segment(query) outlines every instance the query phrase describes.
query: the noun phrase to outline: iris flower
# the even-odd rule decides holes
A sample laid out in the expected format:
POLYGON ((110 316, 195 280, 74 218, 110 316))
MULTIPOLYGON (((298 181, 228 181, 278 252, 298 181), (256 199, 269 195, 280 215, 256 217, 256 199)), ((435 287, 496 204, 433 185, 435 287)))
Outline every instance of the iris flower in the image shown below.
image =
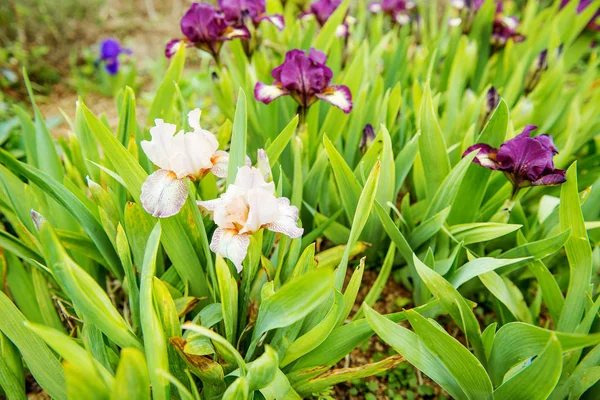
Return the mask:
POLYGON ((324 53, 313 48, 307 54, 301 50, 291 50, 286 54, 284 63, 272 70, 271 74, 275 81, 270 85, 259 82, 255 85, 254 94, 257 100, 267 104, 284 95, 289 95, 300 104, 301 109, 306 111, 308 107, 320 99, 326 101, 348 113, 353 109, 352 96, 348 87, 339 85, 330 85, 333 75, 331 69, 326 66, 327 57, 324 53))
POLYGON ((415 6, 415 2, 408 0, 384 0, 379 2, 373 2, 368 5, 369 10, 374 13, 383 13, 391 17, 393 21, 394 21, 400 25, 404 25, 410 22, 411 19, 409 13, 415 6))
MULTIPOLYGON (((212 251, 232 261, 239 273, 242 269, 242 263, 246 255, 251 236, 263 228, 284 234, 292 238, 300 237, 304 229, 297 227, 298 215, 298 209, 285 197, 276 198, 275 193, 275 187, 273 182, 268 182, 271 168, 256 168, 245 165, 239 169, 234 183, 229 185, 226 191, 217 199, 206 201, 198 201, 199 207, 212 214, 212 218, 218 227, 213 234, 210 246, 212 251)), ((268 162, 265 152, 259 149, 259 165, 268 166, 268 162)))
POLYGON ((266 21, 272 24, 281 31, 284 27, 284 21, 283 16, 278 14, 271 15, 266 14, 266 0, 219 0, 218 3, 219 7, 224 14, 226 20, 230 25, 237 26, 241 26, 245 23, 244 19, 249 18, 256 28, 262 21, 266 21))
POLYGON ((132 52, 130 49, 122 47, 121 46, 118 40, 111 38, 102 41, 100 47, 100 56, 98 61, 104 64, 105 69, 110 75, 114 75, 118 73, 119 67, 120 65, 118 57, 122 54, 130 55, 132 52))
POLYGON ((544 186, 559 185, 566 181, 565 171, 554 167, 553 158, 558 152, 551 136, 545 134, 534 137, 530 137, 531 132, 538 128, 533 125, 527 125, 521 134, 501 145, 498 150, 486 144, 476 144, 470 147, 464 152, 463 157, 471 152, 479 150, 473 162, 492 170, 498 170, 504 172, 513 185, 515 194, 520 188, 531 186, 544 186))
MULTIPOLYGON (((331 16, 336 9, 342 4, 342 0, 317 0, 311 4, 309 11, 302 13, 300 18, 304 18, 310 16, 314 16, 320 26, 323 26, 331 16)), ((352 17, 346 16, 345 21, 336 28, 336 37, 340 38, 348 36, 349 30, 348 25, 353 19, 352 17)))
POLYGON ((199 123, 201 112, 198 108, 188 113, 189 124, 193 131, 185 133, 182 129, 176 134, 176 125, 167 123, 160 119, 155 119, 155 126, 150 129, 151 141, 141 141, 141 147, 150 160, 160 168, 148 177, 142 186, 141 201, 145 210, 153 216, 164 218, 177 214, 185 202, 188 194, 185 177, 194 181, 200 179, 210 172, 219 177, 226 177, 229 158, 228 153, 218 150, 218 142, 214 134, 201 128, 199 123))
POLYGON ((493 23, 491 42, 494 47, 504 47, 511 38, 515 44, 525 40, 525 36, 517 32, 519 21, 515 16, 510 17, 502 15, 503 7, 502 3, 497 4, 496 14, 493 23))
POLYGON ((210 4, 206 3, 193 3, 181 19, 180 26, 185 39, 176 39, 169 42, 166 47, 165 51, 165 55, 169 57, 173 56, 179 47, 183 44, 187 46, 194 46, 210 53, 217 61, 220 50, 224 42, 230 40, 237 38, 249 38, 250 34, 247 28, 243 26, 232 26, 228 24, 224 13, 220 11, 210 4))

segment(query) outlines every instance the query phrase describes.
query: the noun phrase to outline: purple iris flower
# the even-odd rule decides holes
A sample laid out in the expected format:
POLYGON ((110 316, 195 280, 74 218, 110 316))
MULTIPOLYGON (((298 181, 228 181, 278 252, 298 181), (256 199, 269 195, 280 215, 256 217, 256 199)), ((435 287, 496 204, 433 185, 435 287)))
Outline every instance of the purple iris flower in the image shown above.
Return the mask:
POLYGON ((272 15, 266 14, 266 0, 219 0, 218 3, 219 7, 224 14, 227 22, 231 25, 235 25, 240 26, 244 25, 244 19, 248 18, 253 22, 254 26, 258 26, 263 20, 271 23, 280 30, 283 30, 284 26, 284 20, 283 16, 278 14, 272 15))
POLYGON ((171 57, 182 43, 188 46, 194 46, 203 50, 213 55, 217 60, 223 42, 237 38, 249 38, 250 34, 247 28, 243 26, 233 26, 229 25, 224 14, 213 6, 207 3, 193 3, 182 18, 180 24, 181 30, 185 37, 185 39, 179 41, 175 40, 170 41, 167 45, 165 51, 166 56, 171 57))
MULTIPOLYGON (((323 26, 331 16, 336 9, 342 4, 342 0, 317 0, 310 5, 310 10, 301 14, 301 18, 308 16, 313 15, 321 27, 323 26)), ((345 37, 348 35, 349 31, 347 19, 352 18, 347 16, 345 20, 336 30, 336 37, 345 37)))
POLYGON ((479 150, 473 161, 482 166, 490 169, 503 171, 514 186, 515 192, 521 188, 531 186, 540 186, 559 185, 566 181, 564 170, 554 168, 553 158, 558 152, 551 136, 543 134, 532 138, 529 134, 538 127, 532 125, 527 125, 521 134, 501 145, 498 150, 486 144, 476 144, 470 147, 464 152, 463 157, 473 151, 479 150))
POLYGON ((275 81, 272 85, 267 85, 261 82, 256 83, 254 94, 257 100, 267 104, 279 97, 290 94, 301 106, 305 110, 319 99, 326 101, 348 113, 353 109, 351 93, 347 86, 330 85, 333 74, 330 68, 326 67, 327 56, 321 51, 311 48, 307 55, 303 50, 292 50, 287 52, 284 63, 272 70, 271 74, 275 81))
POLYGON ((492 35, 491 41, 493 46, 498 47, 504 47, 511 38, 515 44, 525 40, 525 36, 516 32, 520 21, 515 17, 510 17, 502 15, 503 7, 502 2, 498 2, 497 5, 496 14, 493 22, 492 35))
POLYGON ((375 138, 375 134, 373 126, 370 123, 365 125, 363 129, 361 142, 359 147, 361 151, 362 152, 363 152, 371 145, 375 138))
POLYGON ((384 0, 380 2, 373 2, 368 5, 369 10, 374 13, 384 13, 392 18, 392 20, 400 25, 404 25, 410 22, 411 18, 410 19, 409 13, 415 6, 415 2, 408 0, 384 0))
POLYGON ((119 41, 113 38, 109 38, 102 41, 100 45, 100 54, 99 61, 103 63, 107 72, 111 75, 114 75, 118 73, 120 63, 118 59, 119 55, 124 54, 130 55, 132 52, 130 49, 121 47, 119 41))
MULTIPOLYGON (((592 17, 587 26, 587 28, 596 31, 600 31, 600 23, 597 23, 596 20, 600 15, 600 7, 592 17)), ((580 0, 577 9, 577 13, 579 14, 584 11, 587 7, 591 5, 592 0, 580 0)), ((571 0, 562 0, 560 8, 564 8, 571 0)))

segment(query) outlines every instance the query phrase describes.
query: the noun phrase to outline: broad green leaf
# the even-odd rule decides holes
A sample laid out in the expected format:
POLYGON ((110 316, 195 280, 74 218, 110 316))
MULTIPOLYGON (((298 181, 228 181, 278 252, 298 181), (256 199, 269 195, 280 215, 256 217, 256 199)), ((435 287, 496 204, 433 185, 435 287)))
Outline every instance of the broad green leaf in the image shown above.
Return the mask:
POLYGON ((457 399, 467 399, 466 395, 450 372, 439 359, 436 354, 427 347, 424 341, 420 339, 418 335, 406 328, 391 321, 378 313, 368 306, 364 306, 364 312, 367 320, 372 329, 381 337, 381 339, 391 346, 410 363, 424 373, 433 380, 445 390, 453 397, 457 399))
POLYGON ((492 384, 485 369, 476 357, 473 356, 461 343, 444 331, 440 329, 434 324, 413 310, 408 310, 406 314, 409 321, 415 332, 425 344, 439 359, 445 366, 461 388, 462 388, 467 398, 476 399, 493 399, 492 388, 492 384))
POLYGON ((483 257, 472 260, 468 262, 458 269, 448 277, 448 281, 456 288, 460 287, 466 282, 480 275, 506 266, 519 265, 523 265, 525 261, 532 259, 528 258, 508 259, 499 259, 487 257, 483 257))
POLYGON ((62 368, 58 360, 44 342, 36 335, 23 325, 27 321, 23 315, 3 292, 0 292, 0 331, 10 339, 19 350, 29 370, 40 386, 52 397, 59 400, 67 400, 67 394, 65 388, 65 380, 62 368))
POLYGON ((215 267, 216 267, 217 278, 219 286, 219 291, 221 295, 222 314, 226 333, 226 337, 229 342, 235 343, 238 315, 238 288, 236 280, 232 275, 227 264, 222 257, 217 256, 215 267))
POLYGON ((278 290, 260 304, 254 334, 255 339, 271 329, 288 326, 301 319, 307 315, 327 298, 327 294, 331 293, 333 281, 333 270, 326 268, 320 268, 320 269, 312 271, 292 281, 287 282, 278 290))
POLYGON ((336 271, 335 280, 335 286, 337 290, 341 290, 345 277, 351 249, 357 241, 368 220, 376 196, 381 170, 381 165, 378 161, 374 166, 361 193, 356 206, 356 212, 353 219, 349 238, 344 253, 343 257, 336 271))
MULTIPOLYGON (((430 199, 434 196, 441 186, 443 181, 450 172, 450 165, 445 140, 437 119, 436 111, 434 107, 429 81, 425 87, 420 108, 420 129, 421 135, 419 139, 419 150, 425 171, 427 194, 430 199)), ((436 213, 442 209, 436 209, 433 213, 436 213)), ((452 185, 457 185, 457 180, 452 185)))
POLYGON ((473 346, 476 354, 479 361, 485 365, 486 361, 485 351, 483 345, 479 324, 468 303, 452 285, 452 284, 422 262, 414 254, 413 258, 415 267, 417 272, 429 290, 440 303, 446 312, 449 313, 457 325, 462 329, 468 340, 473 346))
POLYGON ((449 228, 451 234, 459 241, 463 241, 465 245, 476 243, 487 242, 515 231, 521 228, 523 226, 516 224, 506 224, 491 222, 486 222, 482 223, 474 223, 455 225, 449 228))
POLYGON ((529 323, 533 323, 533 318, 529 310, 521 292, 517 286, 505 276, 499 276, 495 271, 490 271, 479 275, 479 278, 484 285, 499 301, 503 303, 514 316, 519 320, 529 323))
POLYGON ((321 344, 329 335, 335 327, 343 309, 343 296, 336 290, 334 301, 331 308, 327 314, 316 326, 294 341, 287 350, 280 364, 282 368, 286 366, 300 357, 309 352, 321 344))
POLYGON ((142 352, 133 348, 125 348, 121 350, 120 359, 110 397, 111 400, 129 399, 150 400, 150 382, 145 358, 142 352))
POLYGON ((534 400, 543 400, 547 399, 554 389, 560 378, 562 369, 562 352, 559 340, 555 336, 551 336, 546 346, 540 354, 526 367, 517 374, 505 382, 494 391, 494 399, 499 400, 510 400, 518 398, 524 398, 534 400))
POLYGON ((148 369, 152 390, 154 400, 162 399, 166 400, 170 398, 170 392, 169 381, 157 371, 162 370, 169 370, 169 363, 166 345, 166 337, 157 314, 155 310, 153 296, 153 279, 156 269, 156 258, 158 251, 161 232, 161 226, 158 222, 152 231, 147 244, 142 269, 142 275, 140 285, 140 310, 141 326, 143 334, 145 353, 148 365, 148 369))
POLYGON ((171 109, 174 102, 176 91, 176 84, 179 80, 183 71, 185 60, 185 46, 181 46, 172 59, 171 63, 157 91, 149 111, 147 119, 147 125, 152 125, 154 120, 158 118, 167 119, 170 114, 171 109))
POLYGON ((570 268, 570 278, 562 314, 558 324, 558 330, 566 332, 573 332, 579 323, 583 314, 592 272, 592 253, 589 242, 580 205, 577 182, 577 163, 575 162, 568 169, 566 175, 567 181, 561 187, 561 201, 559 207, 560 226, 563 231, 571 228, 571 235, 565 246, 570 268))
POLYGON ((273 141, 265 150, 272 167, 278 161, 280 156, 292 138, 296 130, 298 123, 298 115, 296 115, 273 141))
POLYGON ((502 326, 498 331, 495 338, 489 362, 489 371, 490 377, 495 386, 499 386, 503 381, 504 377, 509 370, 516 365, 539 354, 545 347, 552 335, 556 335, 564 353, 590 346, 597 345, 600 341, 600 334, 593 334, 589 335, 555 332, 528 324, 520 322, 513 322, 502 326))

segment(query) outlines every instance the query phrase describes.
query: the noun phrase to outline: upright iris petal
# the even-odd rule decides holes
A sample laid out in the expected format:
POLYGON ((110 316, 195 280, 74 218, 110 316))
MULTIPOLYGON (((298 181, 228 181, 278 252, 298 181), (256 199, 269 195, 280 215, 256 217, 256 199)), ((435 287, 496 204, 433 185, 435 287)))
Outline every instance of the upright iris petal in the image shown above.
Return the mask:
POLYGON ((141 146, 148 157, 160 169, 149 176, 142 186, 141 201, 146 211, 156 217, 168 217, 178 213, 185 202, 188 194, 185 178, 195 180, 200 179, 210 172, 219 177, 226 177, 229 158, 228 153, 218 150, 218 142, 214 134, 201 128, 199 123, 201 112, 198 108, 188 113, 188 119, 192 132, 185 133, 182 129, 176 134, 176 126, 159 119, 155 120, 155 126, 149 130, 152 137, 151 141, 142 141, 141 146))
POLYGON ((284 19, 282 15, 276 14, 272 15, 266 14, 266 0, 219 0, 218 3, 219 7, 224 14, 227 22, 231 25, 235 25, 240 26, 244 25, 244 19, 249 18, 256 27, 263 21, 266 21, 272 24, 280 30, 283 30, 284 26, 284 19))
POLYGON ((269 85, 259 82, 255 86, 254 93, 257 100, 267 104, 279 97, 286 95, 290 95, 305 109, 320 99, 328 102, 348 113, 352 110, 352 97, 350 91, 346 86, 330 85, 333 74, 330 68, 326 67, 327 56, 321 51, 311 49, 307 54, 301 50, 291 50, 286 54, 284 63, 272 70, 273 84, 269 85))
MULTIPOLYGON (((180 24, 181 30, 186 39, 180 40, 188 46, 195 46, 213 55, 216 59, 224 41, 231 40, 237 38, 250 38, 249 30, 243 26, 233 26, 229 25, 223 13, 210 4, 206 3, 192 3, 191 7, 187 11, 182 18, 180 24)), ((168 57, 174 54, 174 47, 178 44, 174 39, 167 44, 165 53, 168 57)))
POLYGON ((470 147, 464 152, 463 156, 477 150, 474 162, 489 169, 503 171, 515 187, 515 191, 523 187, 557 185, 566 181, 564 170, 556 169, 553 162, 553 157, 559 152, 554 144, 551 135, 540 135, 532 138, 529 134, 538 127, 528 124, 520 135, 502 144, 498 150, 486 144, 477 144, 470 147))
POLYGON ((99 61, 103 63, 107 72, 112 75, 117 74, 119 69, 119 57, 121 54, 125 54, 129 55, 133 52, 129 49, 125 48, 121 46, 118 40, 111 38, 102 41, 100 45, 100 54, 99 61))
POLYGON ((281 233, 293 238, 301 237, 304 229, 297 227, 298 215, 298 210, 287 198, 275 196, 275 185, 270 179, 270 168, 264 151, 259 150, 259 168, 244 166, 239 169, 234 183, 229 185, 226 191, 218 199, 198 202, 199 207, 212 214, 214 221, 218 227, 213 234, 210 246, 212 251, 232 261, 239 273, 242 269, 242 263, 246 255, 251 236, 262 228, 281 233))
POLYGON ((409 13, 415 6, 415 2, 408 0, 385 0, 378 2, 373 2, 368 5, 369 10, 374 13, 383 13, 392 18, 392 20, 400 25, 404 25, 410 22, 411 19, 409 13))

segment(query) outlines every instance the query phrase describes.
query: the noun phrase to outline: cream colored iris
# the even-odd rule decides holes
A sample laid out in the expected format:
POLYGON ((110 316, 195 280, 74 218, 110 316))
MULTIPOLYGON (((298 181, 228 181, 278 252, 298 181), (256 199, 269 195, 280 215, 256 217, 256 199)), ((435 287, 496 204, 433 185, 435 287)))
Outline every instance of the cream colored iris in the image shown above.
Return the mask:
POLYGON ((177 213, 185 203, 188 193, 185 181, 186 177, 192 180, 200 179, 210 172, 219 177, 227 176, 228 153, 218 150, 218 142, 214 134, 201 128, 199 123, 201 112, 198 108, 188 113, 188 122, 193 131, 185 133, 182 129, 176 134, 176 125, 167 123, 160 119, 155 120, 155 126, 150 129, 152 141, 142 141, 141 146, 148 157, 160 169, 149 176, 142 186, 141 202, 147 212, 156 217, 168 217, 177 213))
POLYGON ((213 214, 213 219, 218 227, 215 231, 210 246, 211 250, 220 255, 231 260, 240 272, 242 268, 242 262, 246 255, 251 235, 263 228, 276 232, 282 233, 292 238, 300 237, 304 229, 297 227, 298 209, 290 204, 288 198, 275 198, 275 187, 273 182, 265 182, 265 170, 246 166, 239 169, 234 185, 229 185, 226 192, 218 199, 198 202, 199 206, 213 214))

